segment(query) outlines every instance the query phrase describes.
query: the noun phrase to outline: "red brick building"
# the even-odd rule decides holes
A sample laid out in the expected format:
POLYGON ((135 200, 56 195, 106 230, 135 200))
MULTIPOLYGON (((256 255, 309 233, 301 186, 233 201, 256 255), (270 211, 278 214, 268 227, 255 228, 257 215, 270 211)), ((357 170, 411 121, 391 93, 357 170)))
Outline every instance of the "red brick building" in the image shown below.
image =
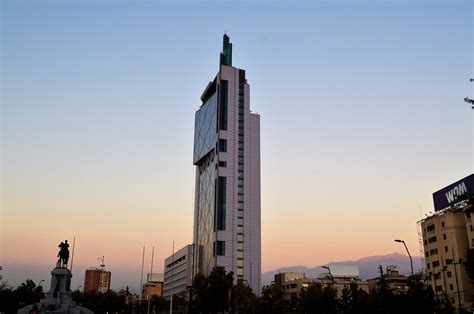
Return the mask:
POLYGON ((84 292, 94 291, 97 292, 107 292, 110 288, 111 276, 111 272, 103 270, 96 268, 90 268, 85 271, 84 286, 84 292))

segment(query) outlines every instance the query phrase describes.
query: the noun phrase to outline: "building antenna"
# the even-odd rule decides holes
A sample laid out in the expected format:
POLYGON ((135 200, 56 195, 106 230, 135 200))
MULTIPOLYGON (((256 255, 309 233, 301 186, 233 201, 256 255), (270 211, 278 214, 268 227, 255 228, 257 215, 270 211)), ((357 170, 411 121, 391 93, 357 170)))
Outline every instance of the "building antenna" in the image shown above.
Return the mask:
POLYGON ((101 257, 99 257, 98 260, 100 263, 99 265, 101 269, 101 271, 103 271, 105 267, 105 262, 104 264, 105 257, 103 256, 101 257))

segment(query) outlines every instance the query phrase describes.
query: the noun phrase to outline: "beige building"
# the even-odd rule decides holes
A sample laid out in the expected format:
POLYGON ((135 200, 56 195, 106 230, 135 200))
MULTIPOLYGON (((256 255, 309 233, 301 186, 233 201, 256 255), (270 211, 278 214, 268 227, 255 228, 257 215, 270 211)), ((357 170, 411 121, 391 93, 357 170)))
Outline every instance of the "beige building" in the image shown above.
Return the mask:
POLYGON ((160 273, 148 273, 147 276, 147 281, 144 285, 143 283, 142 292, 143 298, 146 299, 153 296, 163 296, 163 292, 164 274, 160 273))
POLYGON ((462 196, 474 189, 474 174, 471 175, 448 186, 438 191, 433 194, 435 213, 419 221, 422 236, 427 278, 430 285, 438 298, 445 296, 452 300, 457 309, 460 303, 463 308, 474 308, 474 286, 469 279, 464 264, 468 250, 474 248, 474 240, 473 221, 467 203, 462 196))
POLYGON ((463 265, 461 261, 466 261, 466 255, 469 248, 472 248, 473 235, 471 218, 461 208, 439 212, 422 220, 420 224, 422 229, 424 254, 428 281, 438 298, 446 294, 453 302, 457 309, 460 301, 463 308, 469 308, 473 306, 474 286, 470 281, 463 265))
POLYGON ((297 273, 290 272, 286 273, 280 273, 275 275, 275 288, 283 293, 283 298, 289 302, 292 307, 296 307, 301 292, 303 288, 306 288, 313 284, 324 286, 332 285, 336 289, 338 297, 342 299, 343 289, 345 288, 349 288, 352 283, 357 284, 359 288, 368 293, 369 293, 369 286, 367 281, 362 281, 357 277, 340 275, 336 276, 332 276, 328 274, 323 274, 318 278, 306 278, 304 273, 297 273))
MULTIPOLYGON (((386 274, 384 274, 384 279, 389 290, 396 295, 403 294, 407 293, 408 289, 408 277, 400 274, 396 265, 392 265, 388 266, 387 265, 386 274)), ((375 293, 380 289, 381 283, 381 276, 374 278, 368 280, 369 289, 370 293, 375 293)))

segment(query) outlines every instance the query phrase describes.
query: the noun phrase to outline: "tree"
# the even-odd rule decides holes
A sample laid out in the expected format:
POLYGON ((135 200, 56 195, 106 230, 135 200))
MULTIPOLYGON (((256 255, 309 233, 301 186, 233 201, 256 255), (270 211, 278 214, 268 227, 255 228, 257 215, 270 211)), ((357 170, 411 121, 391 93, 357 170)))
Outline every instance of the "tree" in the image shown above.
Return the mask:
POLYGON ((236 285, 232 287, 231 294, 231 308, 232 312, 237 313, 257 313, 257 299, 256 295, 252 291, 252 290, 248 285, 244 285, 244 283, 242 280, 238 280, 236 285))
POLYGON ((20 303, 20 306, 24 306, 30 304, 38 303, 44 296, 42 286, 36 286, 33 280, 28 279, 20 285, 14 292, 16 295, 20 303))
POLYGON ((228 311, 230 302, 229 300, 231 289, 233 285, 233 272, 226 273, 224 269, 220 267, 215 267, 208 277, 201 274, 196 275, 193 282, 193 286, 195 298, 193 308, 199 312, 209 313, 210 312, 221 312, 228 311))
POLYGON ((14 313, 19 307, 19 301, 17 295, 14 294, 11 287, 10 287, 6 281, 2 281, 0 284, 0 313, 14 313))
POLYGON ((259 299, 258 310, 259 308, 259 313, 282 313, 289 308, 289 302, 283 298, 283 294, 281 290, 277 290, 275 284, 264 286, 262 289, 261 297, 259 299))
POLYGON ((115 312, 120 312, 126 310, 125 296, 120 296, 115 292, 111 290, 104 293, 100 292, 91 291, 83 293, 77 290, 72 293, 72 297, 75 302, 91 310, 96 313, 115 312))
POLYGON ((468 249, 466 256, 466 261, 463 263, 465 267, 467 273, 470 280, 474 283, 474 249, 468 249))
POLYGON ((161 311, 165 310, 167 307, 167 303, 163 296, 152 295, 150 299, 150 311, 153 313, 158 313, 161 311))
MULTIPOLYGON (((469 278, 474 284, 474 249, 468 249, 467 253, 466 254, 466 261, 462 263, 465 267, 469 278)), ((464 209, 465 211, 465 215, 469 215, 470 216, 474 214, 474 193, 466 193, 459 198, 461 198, 465 201, 465 205, 464 209)))
POLYGON ((368 302, 368 294, 363 290, 354 282, 349 285, 348 287, 344 287, 342 291, 342 296, 341 309, 343 313, 348 314, 364 313, 367 312, 368 302))
POLYGON ((422 314, 424 313, 429 314, 434 313, 436 309, 436 305, 435 296, 433 291, 430 287, 426 287, 422 281, 422 275, 420 274, 409 276, 408 281, 408 291, 405 297, 406 301, 405 302, 406 309, 405 313, 417 313, 422 314))
POLYGON ((320 283, 313 283, 301 289, 299 303, 300 308, 303 313, 325 313, 329 314, 333 313, 337 313, 338 307, 337 290, 332 287, 332 285, 327 285, 323 287, 320 283))

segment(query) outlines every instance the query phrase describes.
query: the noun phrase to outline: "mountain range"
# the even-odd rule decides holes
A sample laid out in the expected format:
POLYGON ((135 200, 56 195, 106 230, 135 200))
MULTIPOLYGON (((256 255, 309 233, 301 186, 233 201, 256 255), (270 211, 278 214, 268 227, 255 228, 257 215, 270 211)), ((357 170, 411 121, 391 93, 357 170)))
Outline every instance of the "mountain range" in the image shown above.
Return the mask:
MULTIPOLYGON (((329 267, 336 265, 347 266, 359 266, 359 277, 363 280, 365 280, 379 276, 379 270, 378 266, 382 265, 385 273, 386 267, 390 265, 397 265, 400 274, 409 275, 411 271, 409 256, 397 253, 365 257, 356 260, 332 262, 323 265, 329 267)), ((316 278, 321 273, 327 272, 321 267, 322 265, 319 265, 314 267, 298 266, 292 266, 278 269, 262 273, 262 285, 269 285, 274 279, 274 275, 280 272, 304 272, 307 278, 316 278)), ((421 257, 417 256, 413 256, 413 267, 415 273, 422 269, 422 264, 421 257)))

